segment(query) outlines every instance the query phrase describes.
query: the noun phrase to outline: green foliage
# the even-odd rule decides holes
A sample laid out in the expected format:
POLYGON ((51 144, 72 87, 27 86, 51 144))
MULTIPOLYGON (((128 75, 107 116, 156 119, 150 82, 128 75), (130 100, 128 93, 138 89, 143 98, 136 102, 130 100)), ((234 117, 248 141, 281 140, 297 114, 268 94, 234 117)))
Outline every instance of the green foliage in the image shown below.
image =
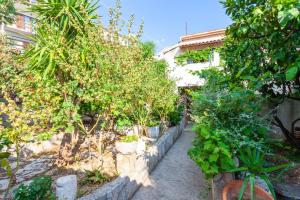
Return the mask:
POLYGON ((154 56, 155 54, 155 44, 152 42, 145 42, 140 45, 142 45, 141 49, 142 47, 143 57, 146 58, 150 58, 154 56))
POLYGON ((10 24, 14 22, 15 18, 15 14, 14 1, 12 0, 0 0, 0 24, 4 23, 5 24, 10 24))
POLYGON ((224 172, 234 167, 234 162, 232 159, 232 155, 231 151, 230 146, 223 142, 225 138, 224 135, 220 134, 215 130, 210 127, 206 127, 200 124, 195 125, 195 130, 197 135, 193 142, 193 147, 189 150, 188 154, 196 163, 200 167, 202 171, 205 175, 207 179, 212 178, 216 175, 220 173, 224 172))
POLYGON ((285 169, 292 166, 291 164, 284 164, 275 166, 267 167, 266 168, 267 163, 265 161, 265 155, 260 151, 256 149, 247 147, 248 148, 242 148, 240 151, 239 158, 241 162, 241 166, 232 170, 229 171, 232 172, 245 172, 247 173, 242 186, 240 193, 239 200, 242 200, 244 192, 249 182, 251 194, 251 200, 253 200, 255 196, 253 188, 254 188, 255 180, 258 177, 265 181, 274 199, 276 200, 276 195, 268 174, 269 173, 280 170, 285 169))
POLYGON ((105 27, 101 22, 94 22, 98 17, 96 13, 97 4, 90 0, 51 1, 39 0, 30 9, 37 16, 36 33, 32 37, 33 43, 26 51, 20 62, 18 53, 10 50, 3 39, 0 44, 0 69, 1 96, 7 96, 8 104, 1 103, 1 113, 9 113, 9 122, 13 126, 9 128, 0 127, 1 131, 18 147, 22 143, 51 137, 53 133, 60 131, 71 133, 78 131, 85 137, 95 133, 96 129, 103 128, 112 130, 119 119, 130 119, 131 123, 143 125, 159 121, 174 109, 174 103, 177 99, 174 81, 168 79, 166 62, 156 61, 152 55, 154 50, 152 44, 141 46, 140 38, 142 30, 142 25, 136 33, 132 33, 133 18, 127 23, 121 20, 120 4, 118 0, 115 8, 109 10, 110 17, 109 26, 105 27), (90 124, 84 124, 84 116, 92 117, 90 124), (19 98, 21 103, 17 103, 10 95, 19 98), (128 29, 128 35, 123 30, 126 24, 128 29))
POLYGON ((32 181, 29 185, 25 185, 23 184, 17 188, 14 192, 14 200, 54 200, 55 198, 55 196, 53 192, 51 187, 52 181, 50 177, 38 177, 32 180, 32 181))
POLYGON ((93 19, 97 18, 95 11, 95 6, 91 1, 71 0, 70 5, 63 1, 40 1, 32 7, 32 11, 38 15, 40 20, 38 24, 36 33, 33 37, 35 44, 25 53, 25 59, 27 66, 24 74, 31 78, 25 84, 26 90, 22 92, 22 98, 30 97, 34 103, 36 107, 49 106, 51 123, 56 129, 63 129, 70 133, 77 129, 88 135, 94 133, 100 122, 104 120, 104 126, 109 129, 118 119, 127 118, 135 123, 143 124, 154 118, 164 115, 172 109, 171 105, 176 98, 174 81, 168 80, 166 73, 167 67, 166 63, 154 60, 153 55, 153 44, 147 43, 141 46, 139 39, 141 30, 136 33, 131 32, 133 18, 128 23, 128 35, 120 33, 124 26, 125 22, 121 21, 120 2, 117 2, 116 8, 110 10, 110 20, 109 27, 104 28, 101 22, 94 24, 93 19), (94 116, 93 122, 87 130, 84 126, 82 119, 83 115, 94 116), (63 12, 69 9, 73 12, 63 12))
POLYGON ((266 100, 253 91, 244 89, 244 88, 234 85, 230 85, 228 84, 226 75, 222 75, 222 72, 215 68, 210 68, 212 69, 204 70, 200 73, 201 77, 206 77, 206 82, 202 89, 193 93, 192 94, 193 100, 192 109, 193 117, 196 121, 198 123, 204 126, 208 126, 213 128, 218 132, 225 135, 225 141, 232 149, 237 150, 244 146, 249 146, 261 149, 266 149, 265 140, 265 135, 268 129, 267 115, 263 118, 259 116, 263 113, 262 107, 266 100))
POLYGON ((11 92, 16 90, 16 84, 17 86, 19 76, 18 75, 21 71, 22 70, 22 66, 18 63, 17 59, 19 55, 18 51, 13 49, 9 47, 9 42, 6 37, 0 35, 0 90, 3 91, 7 91, 11 92))
POLYGON ((190 61, 194 63, 208 62, 210 58, 212 53, 212 49, 202 49, 204 50, 199 50, 187 51, 180 55, 175 58, 177 63, 177 64, 182 65, 186 65, 188 61, 190 61))
POLYGON ((8 151, 9 147, 11 144, 11 143, 8 139, 3 136, 5 135, 0 135, 0 167, 5 170, 6 170, 7 175, 10 176, 12 175, 12 170, 10 165, 8 159, 10 155, 10 153, 8 151))
POLYGON ((132 121, 130 119, 126 118, 119 118, 116 123, 117 127, 117 129, 122 130, 120 129, 125 128, 132 125, 132 121))
POLYGON ((138 141, 138 139, 139 139, 137 135, 129 135, 127 136, 122 136, 120 141, 125 143, 129 143, 138 141))
POLYGON ((168 121, 170 122, 170 126, 174 126, 178 125, 181 120, 183 113, 184 109, 184 105, 182 104, 180 104, 176 106, 176 109, 168 114, 168 121))
POLYGON ((83 185, 88 184, 102 184, 110 180, 110 177, 109 177, 103 173, 99 170, 96 170, 92 171, 86 170, 85 173, 85 178, 82 179, 80 183, 83 185))
POLYGON ((228 76, 224 72, 217 68, 211 68, 197 73, 200 77, 205 79, 205 83, 203 87, 197 91, 192 92, 192 114, 197 132, 193 145, 190 155, 194 161, 198 164, 207 177, 211 178, 219 173, 229 170, 234 166, 232 160, 233 157, 237 156, 237 151, 245 146, 268 151, 265 139, 268 125, 265 118, 258 117, 262 113, 261 106, 264 102, 264 99, 254 92, 228 82, 228 76), (221 150, 213 150, 221 147, 221 150))
POLYGON ((226 9, 227 14, 232 18, 233 22, 227 30, 223 56, 226 66, 226 71, 231 74, 231 82, 246 83, 247 87, 261 91, 264 94, 268 94, 273 96, 284 95, 288 96, 296 92, 292 89, 295 85, 299 85, 300 65, 300 54, 297 48, 299 48, 300 10, 300 4, 298 0, 276 0, 272 1, 266 0, 260 0, 255 2, 244 0, 240 1, 224 0, 223 3, 226 9), (288 90, 282 89, 284 84, 288 90))

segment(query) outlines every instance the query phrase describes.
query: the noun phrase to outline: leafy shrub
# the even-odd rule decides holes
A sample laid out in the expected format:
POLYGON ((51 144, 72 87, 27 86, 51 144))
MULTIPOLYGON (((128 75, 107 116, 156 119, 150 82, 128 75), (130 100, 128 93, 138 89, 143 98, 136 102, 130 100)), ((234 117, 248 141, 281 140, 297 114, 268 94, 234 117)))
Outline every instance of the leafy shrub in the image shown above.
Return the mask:
POLYGON ((188 154, 196 163, 201 169, 204 174, 205 174, 206 178, 211 178, 220 173, 228 170, 234 168, 234 162, 232 159, 232 155, 231 151, 230 146, 223 142, 224 140, 224 135, 220 134, 215 130, 209 128, 211 127, 206 127, 199 124, 195 126, 195 130, 197 135, 193 142, 193 147, 189 150, 188 154))
POLYGON ((253 148, 245 147, 246 148, 242 148, 239 152, 239 156, 238 157, 241 162, 241 166, 232 170, 229 171, 232 172, 246 172, 246 176, 243 183, 240 193, 239 198, 239 200, 242 200, 244 192, 249 182, 250 186, 251 195, 251 199, 254 199, 254 192, 253 187, 254 189, 255 179, 258 177, 265 181, 267 185, 267 186, 274 198, 275 199, 276 199, 276 195, 268 174, 269 173, 283 169, 285 169, 292 166, 291 164, 285 164, 274 166, 268 167, 266 162, 265 161, 265 156, 262 152, 258 150, 253 148))
POLYGON ((103 173, 99 170, 95 170, 91 171, 87 170, 85 172, 85 178, 82 179, 80 183, 83 185, 88 184, 102 184, 110 180, 110 177, 103 173))
POLYGON ((265 100, 253 91, 244 88, 238 85, 233 86, 228 83, 226 75, 217 69, 214 68, 202 71, 199 75, 206 78, 205 84, 200 90, 192 92, 192 116, 195 121, 197 135, 190 153, 191 158, 199 165, 209 179, 221 172, 225 172, 234 166, 232 162, 232 158, 237 156, 238 150, 246 146, 261 150, 268 151, 269 149, 266 143, 266 134, 268 130, 268 125, 266 118, 259 116, 264 113, 261 108, 265 100), (213 152, 217 147, 221 147, 222 151, 213 152))
MULTIPOLYGON (((24 99, 29 99, 33 110, 43 107, 47 111, 49 122, 48 126, 56 130, 62 130, 67 133, 80 132, 83 137, 95 134, 96 130, 101 127, 107 130, 113 130, 118 119, 129 119, 133 123, 143 125, 153 121, 157 122, 163 116, 172 110, 177 97, 175 90, 175 82, 168 79, 166 62, 156 61, 152 55, 152 45, 141 46, 140 38, 142 27, 136 33, 132 33, 133 18, 126 23, 121 20, 120 4, 118 0, 116 8, 110 9, 110 22, 107 28, 101 22, 95 24, 93 19, 97 18, 95 1, 89 0, 85 1, 76 0, 69 3, 62 1, 38 1, 30 8, 39 17, 36 27, 36 33, 33 37, 34 43, 25 53, 24 60, 25 66, 21 74, 26 81, 22 82, 20 96, 24 99), (84 116, 91 116, 90 124, 85 124, 84 116), (128 24, 128 34, 123 32, 124 24, 128 24), (63 12, 70 9, 70 12, 63 12)), ((72 158, 66 158, 62 155, 68 155, 60 152, 60 160, 62 165, 72 162, 72 158)))
POLYGON ((230 81, 240 83, 244 82, 253 89, 259 90, 261 93, 279 97, 279 99, 282 95, 289 96, 296 92, 299 95, 300 90, 290 89, 297 85, 299 89, 300 63, 299 44, 300 30, 300 11, 299 0, 283 0, 273 1, 263 0, 254 2, 242 0, 242 1, 222 0, 223 4, 226 9, 226 13, 230 16, 233 22, 227 29, 223 52, 223 57, 226 66, 226 70, 230 75, 230 81), (291 88, 286 90, 285 89, 279 90, 273 88, 291 88), (265 19, 268 15, 268 20, 265 19))
POLYGON ((132 121, 130 119, 126 118, 122 118, 118 119, 116 123, 117 127, 117 129, 121 130, 122 129, 124 128, 132 125, 132 121))
POLYGON ((205 50, 201 50, 187 51, 180 55, 175 58, 177 63, 180 65, 184 65, 187 64, 188 61, 192 61, 193 63, 208 62, 211 55, 212 49, 203 49, 205 50))
POLYGON ((138 141, 138 139, 139 139, 137 135, 129 135, 127 136, 122 136, 120 141, 125 143, 129 143, 138 141))
POLYGON ((55 198, 55 196, 53 192, 52 191, 51 185, 52 183, 52 179, 49 177, 38 177, 34 179, 33 179, 31 183, 29 185, 25 185, 23 184, 17 188, 14 192, 14 200, 54 200, 55 198))
POLYGON ((184 105, 183 104, 179 104, 174 111, 170 112, 168 115, 168 121, 170 122, 170 126, 174 126, 178 125, 182 117, 184 109, 184 105))
POLYGON ((11 166, 10 165, 8 159, 10 155, 10 152, 9 154, 8 149, 11 144, 11 142, 6 138, 2 135, 0 135, 0 167, 5 170, 8 176, 11 176, 12 172, 11 166))
POLYGON ((223 83, 226 77, 222 77, 222 74, 216 73, 216 69, 208 69, 210 70, 205 70, 201 73, 207 78, 205 86, 200 90, 192 93, 193 100, 192 107, 192 114, 197 123, 204 126, 208 126, 214 129, 218 132, 224 135, 225 142, 235 151, 243 146, 249 146, 261 149, 266 148, 265 143, 265 137, 268 130, 269 123, 267 122, 268 116, 261 117, 260 115, 265 115, 262 109, 265 99, 253 91, 237 86, 230 88, 225 85, 228 83, 223 83))

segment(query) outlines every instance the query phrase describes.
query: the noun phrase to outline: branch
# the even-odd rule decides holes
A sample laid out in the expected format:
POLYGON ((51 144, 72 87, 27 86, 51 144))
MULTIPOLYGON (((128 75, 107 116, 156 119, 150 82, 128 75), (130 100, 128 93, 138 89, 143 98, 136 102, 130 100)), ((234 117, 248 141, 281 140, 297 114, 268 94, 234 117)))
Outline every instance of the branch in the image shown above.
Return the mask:
POLYGON ((96 122, 92 128, 88 131, 88 134, 90 134, 96 129, 99 122, 101 118, 101 115, 99 114, 96 122))

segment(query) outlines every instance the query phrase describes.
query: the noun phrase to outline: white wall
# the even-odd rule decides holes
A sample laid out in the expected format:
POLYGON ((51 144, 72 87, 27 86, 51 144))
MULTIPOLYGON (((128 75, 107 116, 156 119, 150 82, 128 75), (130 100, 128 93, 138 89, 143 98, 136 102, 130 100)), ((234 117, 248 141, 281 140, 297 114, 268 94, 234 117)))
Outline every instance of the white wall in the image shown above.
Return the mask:
POLYGON ((169 77, 174 80, 176 81, 176 83, 177 87, 198 86, 199 86, 203 85, 204 81, 200 79, 197 75, 193 75, 192 72, 199 71, 209 68, 211 66, 218 66, 220 62, 220 58, 218 53, 214 52, 214 59, 210 64, 209 62, 201 63, 188 64, 183 66, 178 66, 176 63, 175 57, 183 53, 179 46, 177 45, 174 46, 164 50, 165 53, 161 53, 159 57, 159 59, 164 59, 169 65, 169 77))

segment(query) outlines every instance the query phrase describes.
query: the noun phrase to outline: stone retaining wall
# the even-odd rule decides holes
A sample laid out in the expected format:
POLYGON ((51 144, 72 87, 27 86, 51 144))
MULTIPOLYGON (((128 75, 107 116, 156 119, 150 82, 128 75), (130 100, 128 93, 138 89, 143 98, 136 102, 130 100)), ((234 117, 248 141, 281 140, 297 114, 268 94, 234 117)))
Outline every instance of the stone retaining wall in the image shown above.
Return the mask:
POLYGON ((186 123, 185 119, 182 119, 179 125, 175 127, 169 128, 157 142, 156 144, 150 147, 141 155, 139 155, 131 165, 133 166, 129 171, 125 171, 115 180, 111 182, 106 184, 100 188, 94 191, 90 194, 79 199, 80 200, 126 200, 130 199, 137 190, 163 157, 172 146, 175 142, 177 138, 181 135, 184 129, 186 123))

